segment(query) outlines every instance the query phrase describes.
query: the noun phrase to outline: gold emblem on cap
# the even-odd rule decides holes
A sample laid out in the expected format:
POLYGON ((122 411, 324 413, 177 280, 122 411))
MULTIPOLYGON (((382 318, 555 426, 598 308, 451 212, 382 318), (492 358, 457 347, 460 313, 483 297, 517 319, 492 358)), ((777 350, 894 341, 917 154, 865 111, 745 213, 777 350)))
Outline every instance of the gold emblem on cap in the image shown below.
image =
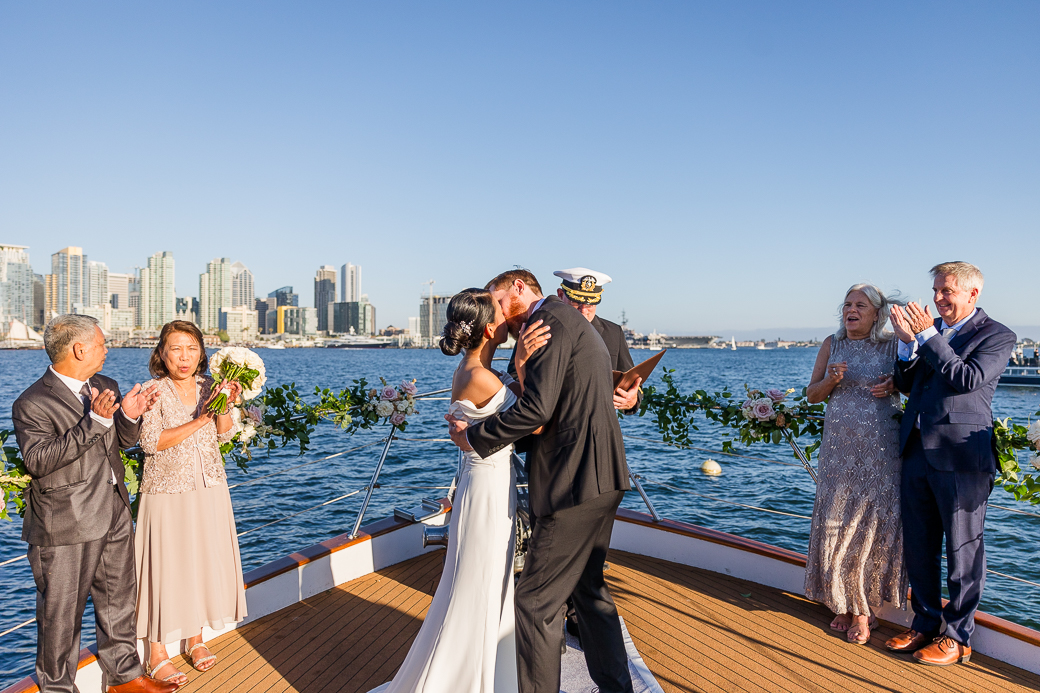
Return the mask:
POLYGON ((596 278, 590 275, 586 275, 581 278, 580 282, 580 286, 583 291, 591 291, 595 289, 596 285, 596 278))

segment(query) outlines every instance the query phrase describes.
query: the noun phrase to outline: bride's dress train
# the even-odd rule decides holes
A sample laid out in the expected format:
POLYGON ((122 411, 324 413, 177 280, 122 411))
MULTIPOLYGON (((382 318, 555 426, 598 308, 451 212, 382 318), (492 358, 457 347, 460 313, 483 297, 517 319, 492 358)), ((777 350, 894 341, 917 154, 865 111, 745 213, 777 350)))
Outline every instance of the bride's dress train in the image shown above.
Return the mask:
MULTIPOLYGON (((403 663, 393 680, 370 693, 514 693, 518 691, 514 634, 513 559, 516 505, 515 477, 510 457, 512 450, 510 446, 483 460, 473 452, 465 453, 450 518, 449 542, 442 576, 423 623, 403 663)), ((513 405, 517 397, 504 385, 485 406, 478 408, 466 399, 452 403, 449 413, 475 422, 513 405)))

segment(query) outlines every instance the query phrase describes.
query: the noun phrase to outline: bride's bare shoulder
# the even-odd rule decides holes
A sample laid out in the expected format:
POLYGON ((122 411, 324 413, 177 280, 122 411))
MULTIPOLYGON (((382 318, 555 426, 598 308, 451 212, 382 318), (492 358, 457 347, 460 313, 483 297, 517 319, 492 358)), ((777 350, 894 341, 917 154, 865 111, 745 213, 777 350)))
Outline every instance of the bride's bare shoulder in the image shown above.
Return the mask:
POLYGON ((497 393, 503 386, 501 380, 491 371, 482 367, 477 368, 461 369, 455 375, 453 386, 453 400, 468 400, 478 408, 485 406, 497 393))

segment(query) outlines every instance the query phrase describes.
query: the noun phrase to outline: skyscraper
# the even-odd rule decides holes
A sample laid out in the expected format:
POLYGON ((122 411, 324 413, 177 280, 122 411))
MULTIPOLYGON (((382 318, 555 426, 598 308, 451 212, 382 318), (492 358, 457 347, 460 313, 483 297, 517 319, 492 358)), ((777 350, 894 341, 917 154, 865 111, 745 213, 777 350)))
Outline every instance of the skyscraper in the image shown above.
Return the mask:
POLYGON ((53 282, 52 308, 55 314, 63 314, 72 313, 74 304, 83 304, 89 296, 89 291, 87 287, 87 257, 79 247, 67 247, 51 255, 53 282))
POLYGON ((83 304, 89 306, 102 306, 110 303, 110 298, 108 286, 108 269, 106 263, 95 261, 87 261, 86 266, 86 284, 83 297, 83 304))
POLYGON ((298 294, 294 293, 292 286, 284 286, 270 293, 268 297, 276 299, 276 306, 298 306, 298 294))
POLYGON ((245 306, 252 310, 255 299, 254 277, 250 270, 241 262, 235 262, 231 267, 232 286, 231 307, 238 307, 245 306))
POLYGON ((206 272, 200 275, 199 302, 199 326, 204 331, 215 331, 220 329, 220 308, 232 308, 232 264, 228 258, 214 259, 207 266, 206 272))
POLYGON ((361 300, 361 267, 348 263, 341 266, 340 271, 340 302, 357 302, 361 300))
POLYGON ((317 331, 329 331, 329 315, 328 306, 336 301, 336 271, 334 266, 324 265, 317 270, 314 282, 314 306, 317 312, 317 331))
POLYGON ((18 320, 31 327, 35 324, 34 308, 34 278, 29 259, 28 247, 0 244, 0 333, 5 333, 11 320, 18 320))
POLYGON ((129 296, 130 292, 130 285, 136 281, 135 277, 130 274, 108 272, 108 287, 109 301, 114 309, 125 309, 130 308, 129 296))
POLYGON ((150 256, 146 267, 140 270, 140 326, 146 330, 158 330, 166 323, 175 319, 176 313, 175 279, 174 260, 172 252, 164 251, 150 256))

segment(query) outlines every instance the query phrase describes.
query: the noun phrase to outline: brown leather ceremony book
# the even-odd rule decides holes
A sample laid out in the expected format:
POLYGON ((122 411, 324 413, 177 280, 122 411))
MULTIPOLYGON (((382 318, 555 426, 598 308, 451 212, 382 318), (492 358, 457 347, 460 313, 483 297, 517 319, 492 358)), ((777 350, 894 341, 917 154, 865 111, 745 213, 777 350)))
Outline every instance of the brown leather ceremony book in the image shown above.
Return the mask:
POLYGON ((617 371, 613 371, 615 389, 620 387, 628 391, 639 377, 645 383, 647 379, 663 356, 667 349, 662 349, 661 351, 642 362, 625 372, 617 371))

